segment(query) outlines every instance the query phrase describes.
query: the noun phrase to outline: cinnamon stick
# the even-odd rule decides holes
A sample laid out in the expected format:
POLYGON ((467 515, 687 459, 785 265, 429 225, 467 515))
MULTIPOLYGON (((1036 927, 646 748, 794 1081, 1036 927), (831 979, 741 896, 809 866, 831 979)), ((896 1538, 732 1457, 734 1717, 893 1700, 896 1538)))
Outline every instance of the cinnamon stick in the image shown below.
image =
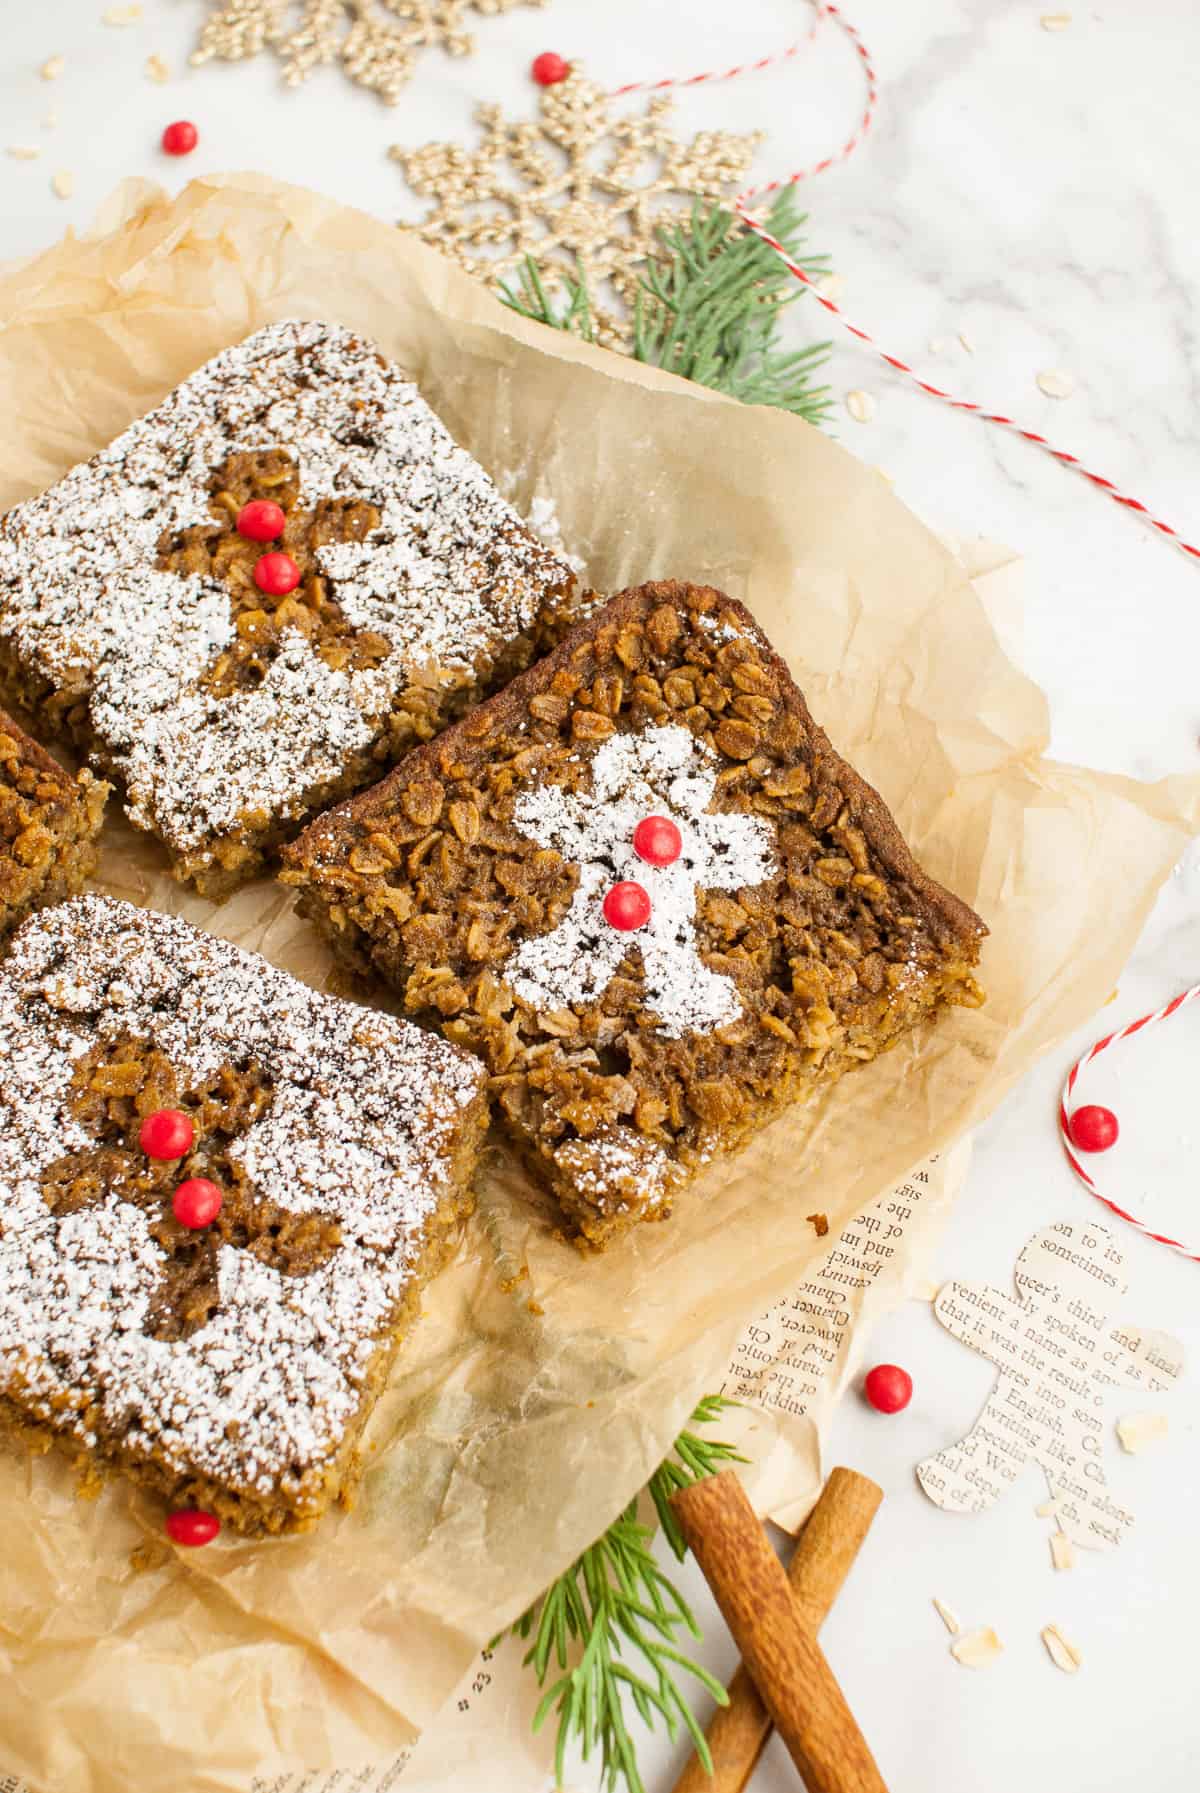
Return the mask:
MULTIPOLYGON (((877 1484, 849 1469, 835 1468, 799 1539, 787 1570, 788 1584, 806 1622, 815 1633, 830 1610, 866 1536, 883 1496, 877 1484)), ((771 1731, 771 1718, 746 1667, 741 1664, 728 1685, 728 1706, 717 1708, 706 1734, 712 1765, 711 1776, 695 1753, 689 1758, 672 1793, 744 1793, 771 1731)))
POLYGON ((734 1472, 725 1471, 676 1492, 671 1504, 768 1712, 810 1793, 888 1793, 884 1781, 814 1634, 793 1597, 788 1580, 734 1472))

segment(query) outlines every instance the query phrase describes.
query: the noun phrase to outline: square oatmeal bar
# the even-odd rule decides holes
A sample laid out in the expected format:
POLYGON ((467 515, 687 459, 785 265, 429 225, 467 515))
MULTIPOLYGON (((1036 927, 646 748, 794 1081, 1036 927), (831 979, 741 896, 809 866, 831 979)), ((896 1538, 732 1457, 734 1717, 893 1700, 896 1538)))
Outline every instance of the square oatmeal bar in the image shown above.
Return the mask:
POLYGON ((880 797, 834 751, 784 665, 744 606, 709 588, 668 581, 627 591, 582 622, 556 650, 434 742, 408 755, 384 781, 315 821, 285 853, 285 879, 302 887, 301 904, 349 964, 389 979, 412 1013, 485 1059, 501 1117, 582 1238, 598 1246, 636 1220, 663 1217, 680 1185, 716 1152, 733 1147, 784 1105, 869 1059, 948 1006, 982 1001, 974 975, 984 923, 917 865, 880 797))
POLYGON ((212 359, 94 458, 0 520, 0 697, 66 738, 123 782, 130 818, 163 840, 177 876, 216 898, 253 873, 308 814, 362 786, 527 663, 550 642, 574 586, 571 570, 538 541, 400 371, 349 331, 317 322, 272 324, 212 359))
POLYGON ((318 994, 260 959, 176 919, 91 894, 30 918, 18 932, 0 974, 0 1427, 43 1449, 58 1441, 92 1471, 120 1469, 191 1517, 254 1534, 307 1530, 355 1481, 356 1444, 425 1284, 451 1249, 460 1216, 471 1208, 470 1177, 486 1114, 483 1068, 468 1054, 409 1023, 318 994))

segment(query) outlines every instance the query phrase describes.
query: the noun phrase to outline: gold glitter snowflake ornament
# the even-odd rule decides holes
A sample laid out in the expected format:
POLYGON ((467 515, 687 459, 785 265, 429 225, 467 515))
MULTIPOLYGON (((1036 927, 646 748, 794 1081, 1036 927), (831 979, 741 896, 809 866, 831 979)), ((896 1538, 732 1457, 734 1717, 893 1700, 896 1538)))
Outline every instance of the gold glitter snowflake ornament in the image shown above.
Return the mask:
MULTIPOLYGON (((608 96, 575 68, 563 82, 543 90, 539 123, 507 124, 498 105, 483 105, 476 114, 485 135, 475 152, 451 143, 430 143, 414 151, 397 144, 391 151, 413 189, 435 206, 415 228, 423 240, 457 260, 467 271, 494 281, 513 271, 530 255, 549 289, 581 275, 594 296, 606 281, 623 299, 632 295, 636 269, 660 251, 654 230, 673 199, 680 196, 720 200, 743 183, 761 134, 699 133, 684 145, 669 133, 672 100, 662 95, 651 98, 644 116, 613 119, 608 96)), ((598 340, 623 347, 628 333, 625 322, 610 312, 592 312, 598 340)))
POLYGON ((354 83, 378 93, 387 104, 395 104, 413 71, 418 51, 436 46, 455 56, 469 54, 475 43, 465 27, 468 11, 494 16, 520 5, 541 6, 545 0, 303 0, 297 20, 293 0, 222 0, 205 23, 192 62, 199 65, 213 59, 242 60, 272 47, 283 60, 283 79, 289 87, 302 84, 315 67, 338 60, 354 83))

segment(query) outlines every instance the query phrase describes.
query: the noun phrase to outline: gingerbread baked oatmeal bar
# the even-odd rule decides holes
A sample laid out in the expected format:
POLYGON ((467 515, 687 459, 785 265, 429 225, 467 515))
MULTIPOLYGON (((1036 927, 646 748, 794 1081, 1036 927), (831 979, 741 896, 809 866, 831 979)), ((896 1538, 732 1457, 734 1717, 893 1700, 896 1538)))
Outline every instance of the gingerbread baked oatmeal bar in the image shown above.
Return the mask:
POLYGON ((100 828, 109 787, 84 770, 75 779, 42 747, 0 710, 0 942, 34 909, 57 902, 79 890, 96 865, 95 838, 100 828))
POLYGON ((215 357, 90 461, 0 520, 0 699, 77 746, 124 783, 131 819, 163 840, 177 876, 216 898, 253 873, 305 816, 358 788, 527 664, 556 637, 573 589, 572 571, 537 540, 398 368, 345 329, 293 320, 269 326, 215 357))
POLYGON ((671 582, 626 591, 577 627, 557 649, 436 741, 411 753, 383 782, 319 819, 286 851, 284 878, 303 887, 300 903, 351 966, 381 974, 403 993, 407 1010, 484 1058, 500 1115, 579 1233, 595 1246, 636 1220, 663 1217, 679 1185, 716 1152, 734 1146, 785 1104, 876 1055, 949 1004, 977 1005, 983 998, 973 976, 984 923, 917 866, 881 798, 834 752, 784 665, 743 606, 710 588, 671 582))
POLYGON ((471 1202, 470 1175, 487 1110, 482 1067, 468 1054, 407 1022, 318 994, 261 960, 184 922, 91 894, 29 919, 17 934, 0 974, 0 1426, 41 1449, 60 1442, 90 1471, 121 1470, 180 1508, 254 1534, 305 1530, 354 1483, 356 1442, 426 1282, 442 1261, 471 1202))

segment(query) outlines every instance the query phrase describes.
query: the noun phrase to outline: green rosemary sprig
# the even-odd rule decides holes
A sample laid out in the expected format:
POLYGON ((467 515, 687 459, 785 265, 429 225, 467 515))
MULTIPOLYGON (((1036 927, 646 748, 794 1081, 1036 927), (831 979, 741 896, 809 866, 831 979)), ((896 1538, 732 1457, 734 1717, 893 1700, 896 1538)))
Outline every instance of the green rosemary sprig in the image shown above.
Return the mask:
MULTIPOLYGON (((734 1447, 724 1442, 705 1439, 686 1429, 676 1440, 669 1455, 651 1477, 647 1490, 653 1500, 664 1536, 677 1559, 681 1562, 688 1553, 688 1548, 670 1503, 671 1496, 681 1488, 715 1473, 724 1463, 748 1461, 734 1447)), ((718 1395, 708 1395, 701 1398, 691 1418, 690 1426, 713 1424, 724 1409, 735 1404, 718 1395)))
MULTIPOLYGON (((829 357, 828 341, 791 351, 780 348, 780 313, 804 294, 780 260, 725 207, 696 201, 687 220, 658 229, 661 253, 640 273, 633 301, 633 357, 643 362, 664 368, 746 402, 780 407, 819 425, 830 409, 829 389, 814 383, 815 370, 829 357)), ((561 277, 561 297, 550 294, 533 257, 525 257, 516 288, 499 282, 502 300, 528 319, 595 340, 591 296, 581 270, 561 277)), ((787 187, 772 202, 766 226, 807 273, 826 267, 828 258, 805 251, 806 214, 797 212, 795 190, 787 187)))
MULTIPOLYGON (((787 353, 778 347, 780 313, 804 294, 777 256, 728 210, 695 204, 688 222, 660 230, 664 257, 647 265, 634 305, 634 353, 638 358, 750 403, 774 405, 818 423, 829 407, 828 389, 812 385, 811 373, 829 357, 828 342, 787 353)), ((806 215, 796 212, 795 190, 787 187, 774 199, 766 226, 807 273, 826 268, 827 257, 803 253, 806 215)))
POLYGON ((502 302, 529 320, 571 333, 590 343, 595 341, 590 295, 577 257, 577 274, 575 279, 561 270, 558 277, 564 300, 558 304, 546 288, 536 261, 527 253, 519 269, 518 287, 516 291, 503 281, 496 282, 502 302))
MULTIPOLYGON (((723 1686, 677 1646, 681 1631, 701 1636, 694 1616, 684 1597, 658 1567, 651 1550, 652 1529, 638 1521, 636 1499, 512 1627, 515 1636, 534 1639, 524 1659, 545 1690, 532 1722, 536 1732, 552 1710, 557 1713, 556 1776, 562 1782, 568 1745, 575 1739, 585 1760, 599 1747, 604 1793, 612 1793, 622 1780, 629 1793, 645 1793, 622 1703, 624 1689, 647 1727, 661 1719, 673 1740, 682 1721, 707 1769, 712 1770, 707 1744, 677 1677, 696 1678, 718 1703, 727 1703, 723 1686), (630 1666, 624 1653, 641 1658, 640 1670, 630 1666)), ((687 1547, 667 1503, 672 1491, 712 1473, 723 1462, 745 1460, 729 1445, 702 1439, 689 1430, 681 1434, 648 1486, 671 1547, 681 1560, 687 1547)), ((693 1413, 690 1425, 710 1424, 728 1403, 718 1396, 706 1396, 693 1413)))

